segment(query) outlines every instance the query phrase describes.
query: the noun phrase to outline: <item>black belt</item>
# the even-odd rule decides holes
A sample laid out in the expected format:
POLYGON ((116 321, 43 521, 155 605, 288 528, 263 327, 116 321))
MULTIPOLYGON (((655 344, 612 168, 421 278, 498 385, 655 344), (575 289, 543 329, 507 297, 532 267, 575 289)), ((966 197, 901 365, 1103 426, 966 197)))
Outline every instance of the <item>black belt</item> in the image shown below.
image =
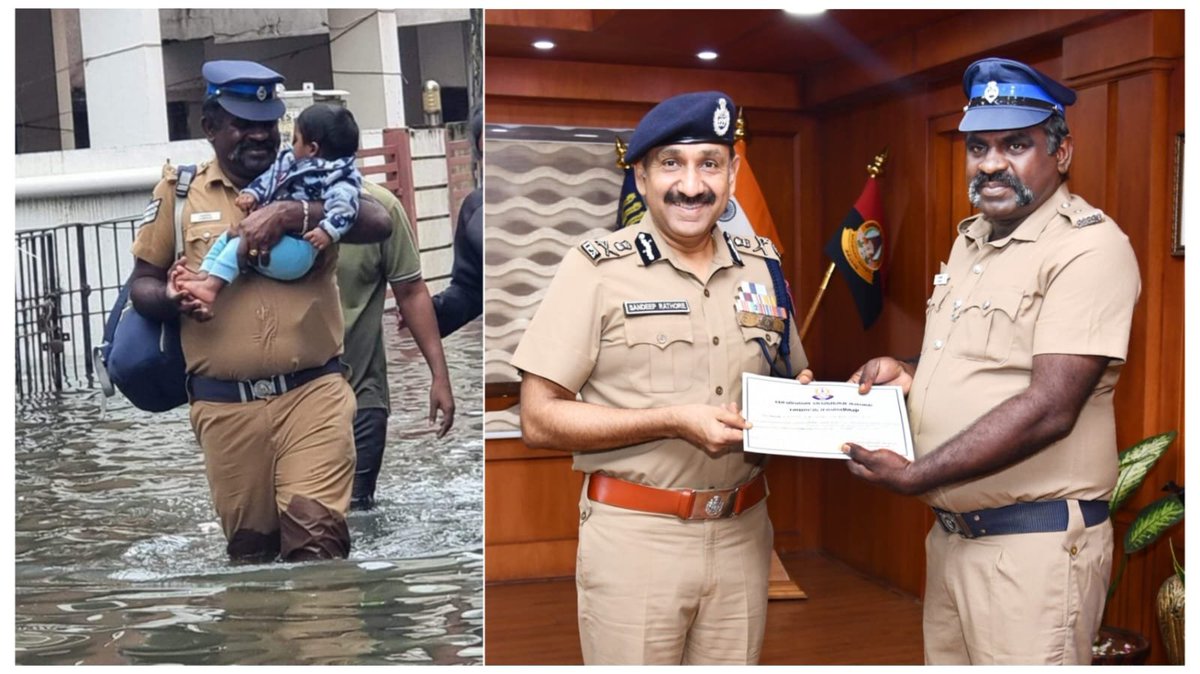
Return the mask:
MULTIPOLYGON (((949 512, 935 507, 933 509, 940 525, 946 532, 959 534, 965 538, 1011 534, 1066 531, 1069 519, 1068 502, 1063 500, 1018 503, 1013 505, 962 513, 949 512)), ((1079 502, 1086 528, 1104 522, 1109 516, 1108 501, 1089 500, 1079 502)))
POLYGON ((197 375, 189 375, 186 382, 191 401, 203 401, 229 403, 246 402, 281 395, 326 374, 343 372, 343 367, 338 358, 334 357, 323 365, 294 372, 260 379, 235 381, 223 380, 197 375))

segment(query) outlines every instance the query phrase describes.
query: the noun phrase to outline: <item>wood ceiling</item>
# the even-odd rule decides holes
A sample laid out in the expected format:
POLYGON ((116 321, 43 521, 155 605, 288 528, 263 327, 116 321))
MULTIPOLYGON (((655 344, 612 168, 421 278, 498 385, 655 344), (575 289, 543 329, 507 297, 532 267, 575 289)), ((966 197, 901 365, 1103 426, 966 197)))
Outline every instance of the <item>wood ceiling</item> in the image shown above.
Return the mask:
POLYGON ((561 61, 689 68, 705 67, 729 71, 799 74, 821 63, 843 57, 853 58, 871 53, 867 48, 885 38, 949 18, 964 10, 831 10, 816 16, 793 15, 781 10, 560 10, 556 11, 492 10, 485 11, 487 56, 541 58, 561 61), (546 53, 532 48, 531 42, 544 39, 556 42, 556 48, 546 53), (695 54, 706 49, 719 53, 717 60, 702 62, 695 54))

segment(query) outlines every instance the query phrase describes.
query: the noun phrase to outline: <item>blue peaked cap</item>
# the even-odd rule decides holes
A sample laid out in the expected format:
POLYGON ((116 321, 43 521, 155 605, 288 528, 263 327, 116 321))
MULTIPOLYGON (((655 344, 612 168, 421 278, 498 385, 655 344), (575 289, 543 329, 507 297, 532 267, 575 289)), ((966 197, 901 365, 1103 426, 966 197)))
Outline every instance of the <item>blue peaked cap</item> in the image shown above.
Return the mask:
POLYGON ((1065 107, 1077 101, 1074 91, 1024 63, 1002 58, 985 58, 970 65, 963 75, 963 90, 969 100, 959 127, 959 131, 992 131, 1024 128, 1040 124, 1056 112, 1065 118, 1065 107))
POLYGON ((717 143, 732 146, 735 140, 737 109, 730 96, 718 91, 704 91, 684 94, 667 99, 650 110, 641 120, 633 133, 626 151, 625 164, 632 165, 641 159, 651 149, 665 145, 678 144, 717 143))
POLYGON ((286 80, 282 75, 256 62, 235 60, 207 61, 202 68, 202 74, 208 85, 206 95, 215 97, 222 108, 237 117, 252 121, 276 121, 285 114, 284 102, 276 97, 276 85, 286 80))

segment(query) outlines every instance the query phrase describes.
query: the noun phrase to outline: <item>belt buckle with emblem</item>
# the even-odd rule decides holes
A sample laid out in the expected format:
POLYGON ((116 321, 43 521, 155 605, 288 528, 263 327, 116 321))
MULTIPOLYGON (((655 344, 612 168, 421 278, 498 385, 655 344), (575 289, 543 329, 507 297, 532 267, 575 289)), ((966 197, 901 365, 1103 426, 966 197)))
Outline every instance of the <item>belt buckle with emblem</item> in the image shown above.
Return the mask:
POLYGON ((724 510, 725 501, 720 494, 715 494, 706 502, 704 510, 707 515, 714 518, 721 516, 724 510))
POLYGON ((271 380, 265 379, 253 381, 252 390, 256 398, 263 399, 275 395, 275 389, 274 384, 271 380))

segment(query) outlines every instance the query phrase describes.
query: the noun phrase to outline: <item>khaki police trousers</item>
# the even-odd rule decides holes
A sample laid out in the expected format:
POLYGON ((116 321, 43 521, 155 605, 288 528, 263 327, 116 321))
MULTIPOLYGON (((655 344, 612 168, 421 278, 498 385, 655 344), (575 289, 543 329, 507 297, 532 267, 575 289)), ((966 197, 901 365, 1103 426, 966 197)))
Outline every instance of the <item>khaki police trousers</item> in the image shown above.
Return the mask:
POLYGON ((765 500, 735 518, 693 522, 609 506, 586 499, 586 481, 582 498, 577 567, 578 618, 584 664, 756 664, 760 655, 766 621, 768 580, 773 534, 765 500))
POLYGON ((192 426, 203 452, 212 499, 228 542, 227 551, 232 559, 246 561, 270 561, 278 555, 288 560, 343 558, 349 554, 350 536, 344 517, 349 505, 355 465, 355 450, 352 425, 357 403, 351 389, 341 374, 325 375, 278 397, 242 403, 193 402, 190 412, 192 426))
POLYGON ((926 664, 1017 664, 1090 665, 1091 646, 1100 624, 1112 560, 1113 534, 1109 520, 1085 529, 1077 501, 1069 501, 1069 524, 1066 532, 1001 535, 969 539, 946 532, 936 522, 926 538, 927 569, 923 627, 926 664))

